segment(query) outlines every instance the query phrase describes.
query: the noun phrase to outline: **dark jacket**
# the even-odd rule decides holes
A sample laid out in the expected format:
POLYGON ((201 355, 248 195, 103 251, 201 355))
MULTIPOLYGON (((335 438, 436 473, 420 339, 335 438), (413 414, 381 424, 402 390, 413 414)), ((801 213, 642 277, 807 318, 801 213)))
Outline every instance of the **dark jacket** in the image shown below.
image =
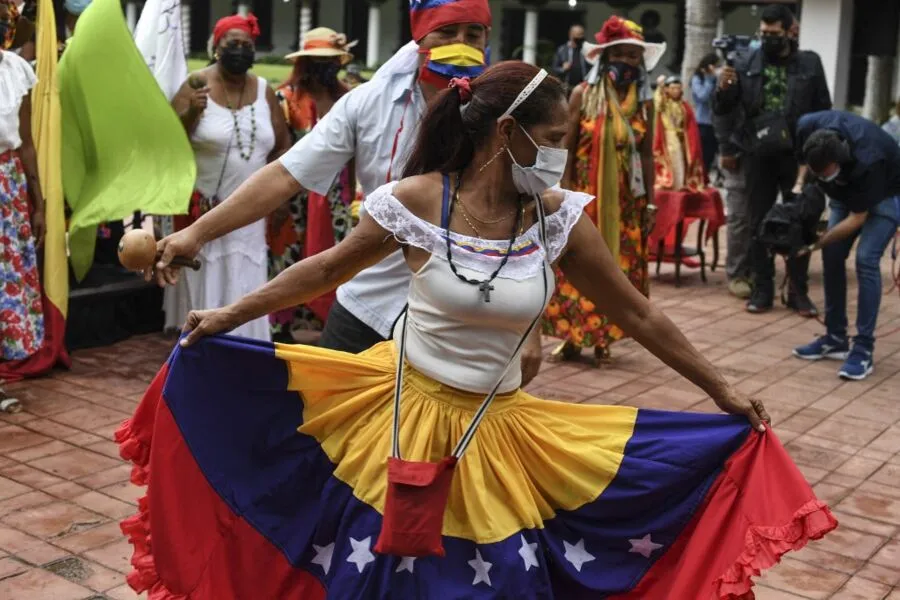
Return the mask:
POLYGON ((800 119, 797 127, 796 142, 800 151, 813 131, 824 129, 836 131, 850 146, 851 160, 841 165, 841 170, 836 180, 829 182, 818 182, 819 187, 830 197, 843 202, 851 212, 866 212, 887 198, 900 195, 900 148, 891 136, 874 123, 862 117, 846 112, 830 110, 806 115, 800 119))
POLYGON ((573 87, 577 85, 586 78, 591 68, 580 49, 574 48, 568 43, 560 46, 556 51, 551 69, 554 75, 559 78, 562 82, 570 85, 573 87), (567 71, 563 71, 563 65, 570 61, 574 66, 577 60, 581 65, 581 76, 579 81, 568 81, 570 73, 567 71))
MULTIPOLYGON (((712 102, 714 124, 722 155, 733 156, 750 150, 750 121, 762 114, 765 57, 761 49, 757 49, 738 57, 735 63, 738 79, 727 91, 717 89, 712 102)), ((808 113, 832 109, 832 103, 820 57, 813 51, 795 51, 787 60, 787 91, 784 106, 784 112, 789 130, 794 130, 800 117, 808 113)))

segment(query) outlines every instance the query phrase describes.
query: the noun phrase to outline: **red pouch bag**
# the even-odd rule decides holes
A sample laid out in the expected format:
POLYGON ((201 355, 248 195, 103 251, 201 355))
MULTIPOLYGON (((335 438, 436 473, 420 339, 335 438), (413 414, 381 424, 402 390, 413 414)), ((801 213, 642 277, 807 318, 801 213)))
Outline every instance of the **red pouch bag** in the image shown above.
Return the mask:
POLYGON ((374 549, 378 553, 410 557, 445 556, 442 541, 443 518, 457 459, 452 455, 436 463, 409 461, 393 457, 388 458, 388 485, 381 531, 374 549))

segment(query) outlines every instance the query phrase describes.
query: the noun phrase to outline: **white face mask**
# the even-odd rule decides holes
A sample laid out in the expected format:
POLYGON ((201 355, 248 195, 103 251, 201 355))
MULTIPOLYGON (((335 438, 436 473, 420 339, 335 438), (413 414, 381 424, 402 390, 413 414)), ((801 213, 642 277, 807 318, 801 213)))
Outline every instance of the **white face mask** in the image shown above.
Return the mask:
POLYGON ((827 176, 819 176, 819 179, 824 182, 827 183, 833 182, 840 174, 841 170, 839 167, 831 175, 827 176))
POLYGON ((548 189, 559 183, 564 174, 567 162, 568 150, 537 145, 521 124, 519 127, 537 149, 537 156, 533 166, 524 167, 519 164, 507 147, 507 151, 513 162, 512 171, 514 185, 520 193, 538 196, 548 189))

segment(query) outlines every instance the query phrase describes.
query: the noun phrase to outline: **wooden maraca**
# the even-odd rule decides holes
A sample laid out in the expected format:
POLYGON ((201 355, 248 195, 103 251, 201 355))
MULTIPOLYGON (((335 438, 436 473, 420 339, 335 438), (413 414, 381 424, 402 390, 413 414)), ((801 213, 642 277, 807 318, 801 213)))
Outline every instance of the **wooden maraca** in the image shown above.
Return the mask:
MULTIPOLYGON (((157 245, 154 235, 149 231, 142 229, 134 229, 122 235, 118 247, 118 257, 122 265, 129 270, 140 271, 151 268, 159 258, 157 251, 157 245)), ((171 265, 191 268, 198 271, 201 265, 199 260, 177 256, 171 261, 171 265)))
POLYGON ((207 80, 205 76, 198 73, 194 73, 189 76, 188 80, 188 84, 192 89, 197 90, 204 88, 207 84, 207 80))

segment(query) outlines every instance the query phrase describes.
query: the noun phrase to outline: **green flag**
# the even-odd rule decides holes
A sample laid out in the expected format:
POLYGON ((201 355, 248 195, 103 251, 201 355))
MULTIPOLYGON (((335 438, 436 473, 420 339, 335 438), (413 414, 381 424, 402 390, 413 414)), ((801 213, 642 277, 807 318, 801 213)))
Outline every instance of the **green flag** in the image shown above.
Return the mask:
POLYGON ((76 277, 81 281, 93 262, 97 225, 106 221, 126 219, 137 209, 147 214, 169 215, 186 213, 196 177, 196 168, 192 149, 184 129, 134 43, 127 26, 119 0, 94 0, 78 20, 74 37, 70 40, 59 64, 58 74, 62 119, 62 174, 64 191, 72 213, 69 225, 69 253, 76 277))

